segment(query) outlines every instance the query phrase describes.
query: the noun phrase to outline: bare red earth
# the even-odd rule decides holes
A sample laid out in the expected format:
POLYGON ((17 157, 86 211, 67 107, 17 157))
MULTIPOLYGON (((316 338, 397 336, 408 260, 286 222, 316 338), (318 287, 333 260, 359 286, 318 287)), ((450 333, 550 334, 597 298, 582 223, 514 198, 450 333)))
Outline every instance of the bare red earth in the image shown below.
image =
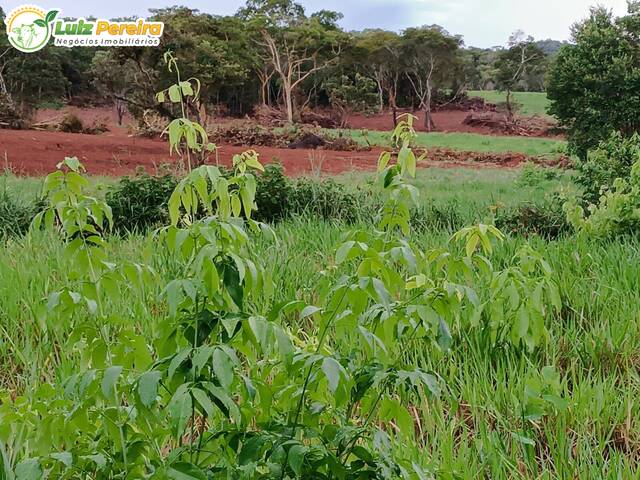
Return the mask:
MULTIPOLYGON (((69 108, 88 125, 98 120, 108 125, 109 131, 100 135, 90 135, 38 130, 14 130, 0 129, 0 162, 3 168, 20 175, 40 175, 53 171, 57 163, 67 156, 77 156, 85 165, 89 173, 116 176, 132 173, 140 167, 153 174, 163 164, 177 164, 177 156, 170 156, 166 140, 143 138, 129 135, 126 127, 118 127, 113 110, 106 108, 83 109, 69 108)), ((335 174, 352 171, 363 171, 375 169, 380 150, 361 152, 352 152, 254 147, 264 163, 281 162, 288 176, 296 176, 311 172, 318 166, 323 174, 335 174)), ((443 167, 454 167, 462 165, 476 167, 514 166, 521 162, 520 155, 514 154, 513 161, 473 162, 473 155, 463 158, 438 157, 436 162, 424 162, 422 166, 437 165, 443 167)), ((435 121, 440 130, 484 132, 479 129, 465 129, 462 124, 466 111, 435 112, 435 121)), ((374 117, 354 116, 351 122, 352 127, 380 130, 391 130, 393 121, 389 115, 379 115, 374 117)), ((249 146, 239 147, 221 144, 217 156, 211 156, 210 163, 219 162, 223 165, 230 165, 233 155, 253 147, 249 146)), ((52 110, 39 111, 35 120, 41 122, 62 117, 64 112, 52 110)))

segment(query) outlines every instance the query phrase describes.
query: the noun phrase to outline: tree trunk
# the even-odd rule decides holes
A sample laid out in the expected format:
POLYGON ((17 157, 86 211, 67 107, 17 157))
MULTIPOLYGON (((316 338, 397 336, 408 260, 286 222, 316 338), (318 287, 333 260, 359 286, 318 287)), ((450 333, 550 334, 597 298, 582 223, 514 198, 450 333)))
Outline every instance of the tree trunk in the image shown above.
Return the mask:
POLYGON ((506 99, 507 117, 509 123, 513 123, 513 119, 514 117, 511 102, 511 90, 507 89, 506 95, 506 99))
POLYGON ((427 79, 427 87, 426 98, 423 105, 425 112, 424 126, 426 130, 430 132, 435 129, 435 124, 433 120, 431 112, 432 90, 430 79, 427 79))
POLYGON ((391 88, 388 91, 389 98, 389 102, 392 112, 393 122, 393 124, 394 130, 397 125, 398 122, 397 113, 396 94, 395 89, 391 88))
POLYGON ((288 123, 293 123, 293 119, 294 113, 291 86, 286 84, 283 87, 283 94, 286 111, 288 123))

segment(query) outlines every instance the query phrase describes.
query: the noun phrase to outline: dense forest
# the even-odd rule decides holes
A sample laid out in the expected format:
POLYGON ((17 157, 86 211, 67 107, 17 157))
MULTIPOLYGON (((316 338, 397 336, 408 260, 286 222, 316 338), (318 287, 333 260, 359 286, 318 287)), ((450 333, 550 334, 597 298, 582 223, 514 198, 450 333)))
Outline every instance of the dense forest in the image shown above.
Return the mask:
POLYGON ((260 105, 280 105, 292 121, 304 107, 330 106, 340 112, 378 110, 388 107, 414 107, 429 112, 433 106, 451 101, 467 89, 497 89, 541 92, 549 60, 562 44, 552 40, 536 41, 517 32, 505 47, 482 49, 465 46, 463 38, 436 25, 408 28, 400 33, 381 30, 346 32, 339 25, 341 13, 323 10, 310 14, 300 5, 290 0, 250 0, 234 16, 216 16, 185 7, 175 7, 150 10, 150 19, 166 22, 166 29, 159 48, 69 48, 50 46, 37 53, 26 55, 9 48, 5 32, 0 32, 0 93, 4 107, 25 110, 38 106, 64 103, 79 104, 113 102, 121 113, 127 109, 136 116, 146 109, 163 109, 153 102, 153 93, 168 82, 162 60, 163 53, 171 49, 179 59, 184 78, 196 75, 203 81, 198 111, 243 115, 260 105), (513 64, 525 51, 527 65, 513 64))

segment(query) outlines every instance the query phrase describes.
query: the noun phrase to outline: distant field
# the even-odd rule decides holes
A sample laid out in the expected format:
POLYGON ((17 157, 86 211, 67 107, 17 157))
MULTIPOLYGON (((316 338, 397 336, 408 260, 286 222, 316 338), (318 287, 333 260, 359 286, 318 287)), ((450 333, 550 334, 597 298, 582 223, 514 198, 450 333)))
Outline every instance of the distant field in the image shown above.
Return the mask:
MULTIPOLYGON (((463 151, 488 152, 518 152, 533 156, 548 155, 553 155, 565 150, 566 141, 543 138, 504 136, 495 136, 467 133, 442 133, 438 132, 428 133, 421 132, 417 134, 417 145, 423 147, 440 147, 463 151)), ((340 130, 344 134, 350 136, 365 146, 367 138, 372 145, 379 146, 390 146, 390 133, 384 132, 368 131, 366 140, 362 130, 340 130)))
MULTIPOLYGON (((520 113, 523 115, 537 115, 548 116, 547 112, 547 108, 550 103, 545 92, 513 92, 512 95, 521 106, 520 113)), ((487 102, 494 103, 504 102, 506 99, 506 93, 495 91, 468 91, 469 96, 474 96, 484 98, 487 102)))

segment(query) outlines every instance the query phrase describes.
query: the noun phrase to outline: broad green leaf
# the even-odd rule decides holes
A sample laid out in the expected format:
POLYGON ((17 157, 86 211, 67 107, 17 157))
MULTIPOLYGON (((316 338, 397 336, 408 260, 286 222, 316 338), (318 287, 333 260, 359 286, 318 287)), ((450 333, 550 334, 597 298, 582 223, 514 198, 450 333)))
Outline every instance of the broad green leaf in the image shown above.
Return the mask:
POLYGON ((107 399, 114 400, 115 398, 115 385, 123 370, 122 366, 111 366, 105 370, 101 384, 101 389, 103 394, 107 399))
POLYGON ((24 460, 16 466, 15 471, 15 480, 37 480, 42 478, 43 472, 39 460, 34 458, 24 460))
POLYGON ((321 368, 324 374, 327 379, 331 392, 335 393, 340 383, 342 367, 333 357, 325 357, 322 363, 321 368))
POLYGON ((161 372, 155 371, 150 371, 142 374, 138 381, 137 390, 140 400, 144 406, 149 407, 155 403, 158 393, 158 386, 161 376, 161 372))

